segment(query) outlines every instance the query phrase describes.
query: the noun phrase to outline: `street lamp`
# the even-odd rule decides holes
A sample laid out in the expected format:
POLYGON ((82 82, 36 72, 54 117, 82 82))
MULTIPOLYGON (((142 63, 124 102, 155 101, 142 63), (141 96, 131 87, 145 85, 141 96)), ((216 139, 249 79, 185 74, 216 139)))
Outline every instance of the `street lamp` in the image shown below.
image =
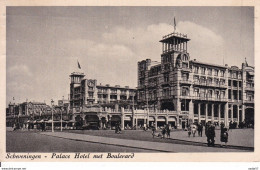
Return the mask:
POLYGON ((51 100, 51 101, 52 110, 51 108, 52 113, 52 132, 54 132, 54 126, 53 113, 53 106, 54 102, 52 98, 51 100))
POLYGON ((62 131, 62 127, 63 129, 62 124, 62 116, 63 108, 63 104, 61 107, 61 133, 62 131))

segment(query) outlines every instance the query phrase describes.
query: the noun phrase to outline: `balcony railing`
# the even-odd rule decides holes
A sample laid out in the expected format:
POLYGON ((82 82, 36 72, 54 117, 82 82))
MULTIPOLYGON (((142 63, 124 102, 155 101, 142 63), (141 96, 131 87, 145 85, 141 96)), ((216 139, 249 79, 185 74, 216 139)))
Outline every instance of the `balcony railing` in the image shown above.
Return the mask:
POLYGON ((179 83, 186 84, 192 84, 192 81, 183 79, 179 81, 181 82, 179 83))
POLYGON ((254 103, 254 100, 246 100, 243 102, 248 103, 254 103))
POLYGON ((245 90, 250 91, 254 91, 254 87, 251 87, 247 86, 246 85, 245 90))
POLYGON ((187 67, 182 67, 182 71, 188 72, 192 72, 192 69, 187 67))

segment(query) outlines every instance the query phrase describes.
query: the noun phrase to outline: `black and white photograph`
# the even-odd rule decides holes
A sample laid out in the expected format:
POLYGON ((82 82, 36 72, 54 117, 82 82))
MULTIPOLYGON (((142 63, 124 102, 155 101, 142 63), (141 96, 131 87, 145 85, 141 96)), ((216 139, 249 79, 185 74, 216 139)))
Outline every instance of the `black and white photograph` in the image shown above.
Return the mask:
POLYGON ((137 153, 240 153, 255 153, 255 28, 255 6, 6 6, 6 101, 5 105, 6 153, 57 153, 54 157, 61 153, 116 153, 109 156, 133 157, 137 153))

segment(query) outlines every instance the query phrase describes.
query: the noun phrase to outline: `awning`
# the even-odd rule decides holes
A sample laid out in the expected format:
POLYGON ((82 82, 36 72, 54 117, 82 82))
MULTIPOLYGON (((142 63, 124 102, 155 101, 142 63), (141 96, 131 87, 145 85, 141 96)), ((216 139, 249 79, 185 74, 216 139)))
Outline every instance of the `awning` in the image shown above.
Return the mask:
POLYGON ((129 121, 131 121, 131 117, 130 116, 126 116, 125 115, 124 120, 129 121))
POLYGON ((249 75, 254 76, 254 72, 248 72, 249 75))
POLYGON ((149 121, 155 121, 155 118, 153 117, 149 117, 149 121))

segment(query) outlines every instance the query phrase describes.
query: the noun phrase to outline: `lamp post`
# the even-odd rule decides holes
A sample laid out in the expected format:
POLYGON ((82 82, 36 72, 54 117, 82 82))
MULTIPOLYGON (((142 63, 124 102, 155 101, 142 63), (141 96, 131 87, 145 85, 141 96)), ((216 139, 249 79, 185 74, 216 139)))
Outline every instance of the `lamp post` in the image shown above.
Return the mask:
POLYGON ((62 105, 61 112, 61 133, 62 131, 62 127, 63 129, 62 124, 62 117, 63 107, 62 105))
POLYGON ((54 126, 53 113, 53 106, 54 102, 52 98, 51 100, 51 101, 52 110, 51 108, 52 113, 52 132, 54 132, 54 126))

